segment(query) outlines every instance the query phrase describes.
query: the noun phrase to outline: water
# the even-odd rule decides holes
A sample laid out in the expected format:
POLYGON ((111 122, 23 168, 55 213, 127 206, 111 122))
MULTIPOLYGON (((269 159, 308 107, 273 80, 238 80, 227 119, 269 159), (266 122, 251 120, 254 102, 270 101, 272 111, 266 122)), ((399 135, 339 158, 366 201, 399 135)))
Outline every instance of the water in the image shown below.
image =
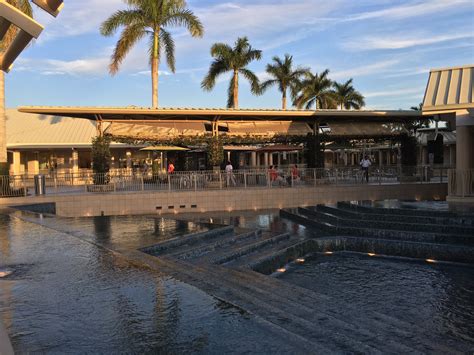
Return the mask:
MULTIPOLYGON (((13 270, 12 274, 0 279, 0 318, 6 326, 16 352, 135 353, 152 352, 181 353, 243 353, 248 352, 271 353, 287 353, 294 350, 294 344, 289 344, 262 321, 216 300, 197 289, 154 271, 132 265, 120 256, 67 234, 0 214, 0 270, 13 270)), ((96 225, 89 220, 92 229, 96 225)), ((112 224, 112 230, 119 227, 112 224)))
POLYGON ((423 329, 435 339, 464 343, 466 349, 474 349, 474 268, 442 264, 429 264, 392 258, 369 257, 362 254, 342 252, 329 255, 317 254, 305 260, 304 264, 298 264, 278 276, 281 280, 313 290, 331 297, 334 301, 349 304, 361 310, 363 314, 369 311, 376 311, 416 325, 418 329, 423 329))

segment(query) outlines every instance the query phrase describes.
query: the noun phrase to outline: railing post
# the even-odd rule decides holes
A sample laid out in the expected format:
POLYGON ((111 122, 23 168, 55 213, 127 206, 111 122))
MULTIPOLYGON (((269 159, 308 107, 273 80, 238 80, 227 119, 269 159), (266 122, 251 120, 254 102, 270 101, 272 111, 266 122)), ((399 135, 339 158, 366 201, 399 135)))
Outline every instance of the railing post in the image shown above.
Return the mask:
POLYGON ((22 177, 22 181, 24 193, 25 198, 27 195, 27 188, 25 179, 25 175, 23 175, 22 177))
POLYGON ((316 168, 313 168, 313 172, 314 184, 315 188, 317 185, 317 180, 316 182, 317 177, 317 173, 316 168))
POLYGON ((144 191, 144 178, 142 173, 141 178, 141 190, 144 191))
POLYGON ((244 188, 247 188, 247 174, 245 169, 243 174, 244 180, 244 188))
POLYGON ((222 175, 220 171, 218 172, 219 176, 219 188, 221 189, 223 188, 222 183, 222 175))
POLYGON ((167 175, 168 185, 168 190, 171 191, 171 181, 170 174, 167 175))
POLYGON ((335 172, 335 184, 337 187, 338 183, 338 170, 336 167, 335 172))

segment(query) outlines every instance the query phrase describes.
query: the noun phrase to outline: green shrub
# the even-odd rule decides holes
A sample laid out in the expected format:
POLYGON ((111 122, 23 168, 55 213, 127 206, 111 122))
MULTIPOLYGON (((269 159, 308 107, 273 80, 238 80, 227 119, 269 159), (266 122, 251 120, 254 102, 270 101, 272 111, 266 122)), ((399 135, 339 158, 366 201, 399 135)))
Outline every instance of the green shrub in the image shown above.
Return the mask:
POLYGON ((92 139, 92 159, 93 177, 93 181, 95 185, 102 185, 110 183, 110 177, 109 175, 111 154, 110 151, 110 138, 106 136, 99 136, 92 139))

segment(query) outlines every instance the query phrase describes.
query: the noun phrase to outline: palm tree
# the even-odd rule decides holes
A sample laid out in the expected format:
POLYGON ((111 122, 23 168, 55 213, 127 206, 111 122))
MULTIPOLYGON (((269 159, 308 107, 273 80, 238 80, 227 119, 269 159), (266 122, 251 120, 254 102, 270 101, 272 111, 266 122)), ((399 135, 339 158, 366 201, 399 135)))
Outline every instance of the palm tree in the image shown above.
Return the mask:
POLYGON ((423 103, 419 103, 419 105, 417 106, 411 106, 410 109, 416 111, 422 111, 423 105, 423 103))
MULTIPOLYGON (((7 175, 8 173, 7 155, 6 144, 6 125, 5 102, 5 76, 4 72, 0 70, 0 175, 7 175)), ((18 30, 17 26, 10 26, 10 27, 3 40, 0 44, 0 58, 2 58, 6 49, 10 46, 16 35, 18 30)), ((14 6, 24 13, 31 17, 33 16, 32 7, 28 0, 7 0, 8 3, 14 6)))
POLYGON ((298 85, 296 91, 293 104, 299 108, 306 107, 304 108, 309 109, 314 105, 316 109, 325 109, 333 107, 335 102, 332 90, 331 89, 333 82, 328 78, 329 70, 327 69, 319 74, 317 73, 306 72, 303 78, 298 85))
POLYGON ((217 79, 220 75, 230 71, 232 76, 228 90, 228 98, 227 107, 237 109, 238 105, 239 79, 239 73, 243 75, 250 83, 252 93, 256 94, 260 94, 260 87, 258 78, 252 71, 247 68, 247 65, 254 60, 261 60, 261 51, 253 49, 246 36, 237 39, 233 48, 226 44, 222 43, 215 43, 211 48, 211 55, 214 59, 210 66, 209 72, 202 81, 201 86, 204 90, 209 91, 213 89, 217 79))
POLYGON ((348 110, 353 109, 359 109, 365 105, 364 96, 353 87, 352 82, 352 78, 344 83, 333 82, 333 93, 335 102, 338 108, 342 110, 344 109, 348 110))
POLYGON ((171 71, 175 73, 175 44, 171 34, 166 28, 181 26, 186 28, 193 37, 202 37, 204 32, 202 23, 187 7, 185 0, 124 0, 130 7, 126 10, 120 10, 111 15, 101 26, 101 34, 105 36, 112 36, 120 27, 124 27, 111 58, 109 70, 113 76, 117 73, 122 62, 133 46, 144 37, 148 37, 152 82, 152 98, 153 108, 158 108, 158 91, 159 67, 162 51, 166 56, 167 65, 171 71))
POLYGON ((310 69, 302 68, 293 69, 293 57, 288 54, 285 54, 284 60, 276 56, 272 58, 274 64, 267 64, 266 71, 272 78, 263 82, 260 89, 262 93, 272 86, 277 85, 279 90, 282 94, 282 109, 286 111, 287 105, 287 89, 289 88, 293 95, 301 78, 310 69))

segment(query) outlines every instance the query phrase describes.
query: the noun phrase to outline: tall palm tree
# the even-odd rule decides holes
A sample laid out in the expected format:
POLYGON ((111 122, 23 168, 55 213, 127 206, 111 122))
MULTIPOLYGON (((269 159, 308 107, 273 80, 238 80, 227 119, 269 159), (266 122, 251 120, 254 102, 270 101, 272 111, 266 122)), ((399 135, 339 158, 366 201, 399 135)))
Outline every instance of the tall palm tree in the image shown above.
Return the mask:
MULTIPOLYGON (((8 173, 7 155, 6 144, 6 125, 5 102, 5 79, 4 72, 0 70, 0 175, 7 175, 8 173)), ((18 30, 17 26, 10 26, 10 27, 3 40, 0 44, 0 58, 2 58, 7 47, 9 47, 15 37, 18 30)), ((31 17, 33 16, 32 7, 28 0, 7 0, 8 3, 14 6, 24 13, 31 17)))
POLYGON ((158 108, 158 91, 159 67, 162 51, 166 56, 167 65, 171 71, 175 73, 175 43, 167 27, 185 27, 193 37, 202 37, 204 31, 202 23, 187 7, 186 1, 182 0, 124 0, 130 7, 126 10, 120 10, 111 15, 101 26, 101 34, 105 36, 112 36, 120 27, 124 27, 111 58, 109 70, 113 76, 117 73, 122 62, 133 46, 142 38, 147 37, 149 41, 149 49, 152 83, 152 100, 153 108, 158 108))
POLYGON ((238 97, 239 87, 239 74, 241 74, 250 82, 252 94, 260 94, 260 87, 258 78, 252 71, 247 68, 247 65, 254 60, 261 60, 261 51, 253 49, 246 36, 237 39, 233 48, 226 44, 222 43, 215 43, 211 48, 211 55, 214 59, 210 66, 209 72, 202 81, 201 86, 204 90, 209 91, 213 89, 217 79, 220 75, 230 71, 232 74, 228 90, 228 98, 227 107, 237 109, 239 105, 238 97))
POLYGON ((306 107, 304 108, 309 109, 314 105, 316 109, 325 109, 333 107, 335 102, 332 90, 331 90, 333 82, 328 78, 329 70, 327 69, 319 74, 317 73, 306 72, 303 78, 298 85, 296 91, 293 104, 299 108, 306 107))
POLYGON ((262 83, 261 88, 262 93, 272 86, 277 85, 279 90, 282 94, 282 109, 286 111, 287 105, 287 90, 290 89, 293 95, 298 85, 299 79, 310 69, 304 68, 293 68, 293 57, 288 54, 285 54, 284 60, 276 56, 272 58, 273 62, 272 64, 267 64, 266 71, 272 78, 262 83))
POLYGON ((344 109, 348 110, 353 109, 359 109, 365 105, 364 96, 353 87, 352 83, 353 79, 352 78, 344 83, 333 82, 333 93, 335 102, 338 108, 342 110, 344 109))

